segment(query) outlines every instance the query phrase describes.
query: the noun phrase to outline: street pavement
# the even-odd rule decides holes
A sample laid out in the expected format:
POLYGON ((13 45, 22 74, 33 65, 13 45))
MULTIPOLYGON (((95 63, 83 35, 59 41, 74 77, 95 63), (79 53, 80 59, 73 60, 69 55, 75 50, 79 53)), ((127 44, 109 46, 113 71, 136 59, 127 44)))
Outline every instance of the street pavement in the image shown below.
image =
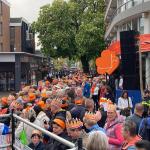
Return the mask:
POLYGON ((8 93, 12 93, 10 91, 8 92, 0 92, 0 98, 4 96, 6 96, 6 97, 10 94, 8 93))

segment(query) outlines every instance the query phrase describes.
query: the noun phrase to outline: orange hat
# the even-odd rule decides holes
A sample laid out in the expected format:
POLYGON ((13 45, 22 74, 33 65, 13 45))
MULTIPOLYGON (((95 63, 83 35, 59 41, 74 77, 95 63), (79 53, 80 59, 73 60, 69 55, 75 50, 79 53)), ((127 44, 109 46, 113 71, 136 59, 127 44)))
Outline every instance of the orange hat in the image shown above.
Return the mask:
POLYGON ((117 109, 116 105, 113 104, 109 104, 107 107, 107 111, 115 111, 116 113, 117 109))
POLYGON ((41 97, 46 98, 47 98, 46 92, 42 92, 41 95, 41 97))
POLYGON ((16 99, 15 96, 11 95, 9 95, 8 98, 9 101, 12 101, 16 99))
POLYGON ((29 96, 29 100, 32 101, 36 99, 36 97, 34 93, 29 93, 28 96, 29 96))
POLYGON ((45 85, 50 85, 50 82, 49 81, 45 81, 45 85))
POLYGON ((96 113, 90 112, 86 112, 84 116, 84 119, 88 120, 92 120, 98 122, 101 118, 101 114, 98 110, 96 113))
POLYGON ((2 97, 1 100, 2 105, 7 105, 8 104, 7 99, 7 97, 2 97))
POLYGON ((40 101, 36 104, 43 109, 46 107, 46 103, 45 105, 44 101, 40 101))
POLYGON ((70 121, 66 121, 66 128, 69 129, 77 129, 82 127, 83 126, 83 122, 77 119, 73 119, 70 121))
POLYGON ((46 98, 47 98, 46 89, 43 89, 41 92, 41 97, 46 98))
POLYGON ((60 101, 62 100, 57 99, 53 99, 51 103, 51 106, 61 107, 62 102, 60 101))
POLYGON ((83 99, 81 97, 80 99, 76 99, 75 102, 76 105, 82 105, 83 103, 83 99))
POLYGON ((56 118, 53 120, 53 124, 54 123, 58 125, 63 129, 65 129, 66 126, 64 121, 62 119, 56 118))

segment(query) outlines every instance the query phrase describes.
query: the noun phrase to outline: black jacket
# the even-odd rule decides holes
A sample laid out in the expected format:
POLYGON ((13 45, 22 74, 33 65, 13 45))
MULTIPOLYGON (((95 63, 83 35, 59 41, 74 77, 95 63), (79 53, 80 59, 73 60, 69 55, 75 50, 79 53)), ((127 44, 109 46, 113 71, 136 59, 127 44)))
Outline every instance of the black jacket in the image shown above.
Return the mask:
POLYGON ((32 143, 31 143, 28 145, 31 149, 36 150, 46 150, 45 145, 41 142, 36 146, 32 143))
MULTIPOLYGON (((70 148, 65 145, 54 139, 51 139, 49 143, 46 147, 46 150, 65 150, 70 148)), ((59 135, 59 136, 67 140, 69 139, 66 133, 64 132, 59 135)))
POLYGON ((83 120, 84 114, 85 116, 85 111, 86 111, 84 106, 81 105, 77 105, 73 107, 70 111, 70 112, 72 116, 72 118, 79 118, 77 119, 83 120))

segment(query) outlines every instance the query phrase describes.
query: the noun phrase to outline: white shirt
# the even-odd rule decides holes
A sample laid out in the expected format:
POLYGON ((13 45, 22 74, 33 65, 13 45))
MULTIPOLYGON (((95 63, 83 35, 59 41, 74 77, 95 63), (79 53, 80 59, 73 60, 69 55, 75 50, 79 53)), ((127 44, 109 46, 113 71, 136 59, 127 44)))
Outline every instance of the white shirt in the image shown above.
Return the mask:
POLYGON ((94 90, 93 96, 94 95, 98 95, 99 89, 100 88, 96 86, 94 90))
POLYGON ((132 108, 133 107, 131 98, 129 97, 128 99, 125 99, 121 97, 118 99, 118 107, 119 109, 123 109, 128 107, 132 108), (129 98, 129 107, 128 104, 128 100, 129 98))

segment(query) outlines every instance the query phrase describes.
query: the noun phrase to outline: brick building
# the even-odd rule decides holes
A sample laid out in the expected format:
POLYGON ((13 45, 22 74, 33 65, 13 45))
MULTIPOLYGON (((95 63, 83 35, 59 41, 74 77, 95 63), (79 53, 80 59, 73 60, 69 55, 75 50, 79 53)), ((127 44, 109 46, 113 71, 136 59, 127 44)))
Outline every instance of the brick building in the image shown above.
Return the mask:
POLYGON ((9 52, 10 50, 10 34, 9 30, 10 18, 10 4, 5 0, 0 0, 0 52, 4 52, 2 51, 9 52))
POLYGON ((30 25, 25 19, 21 18, 10 18, 10 4, 5 0, 0 0, 0 91, 19 91, 23 82, 25 84, 30 84, 32 81, 34 75, 34 84, 35 84, 40 80, 42 79, 42 72, 40 69, 45 59, 41 56, 36 55, 35 52, 35 40, 34 35, 31 30, 30 25))

